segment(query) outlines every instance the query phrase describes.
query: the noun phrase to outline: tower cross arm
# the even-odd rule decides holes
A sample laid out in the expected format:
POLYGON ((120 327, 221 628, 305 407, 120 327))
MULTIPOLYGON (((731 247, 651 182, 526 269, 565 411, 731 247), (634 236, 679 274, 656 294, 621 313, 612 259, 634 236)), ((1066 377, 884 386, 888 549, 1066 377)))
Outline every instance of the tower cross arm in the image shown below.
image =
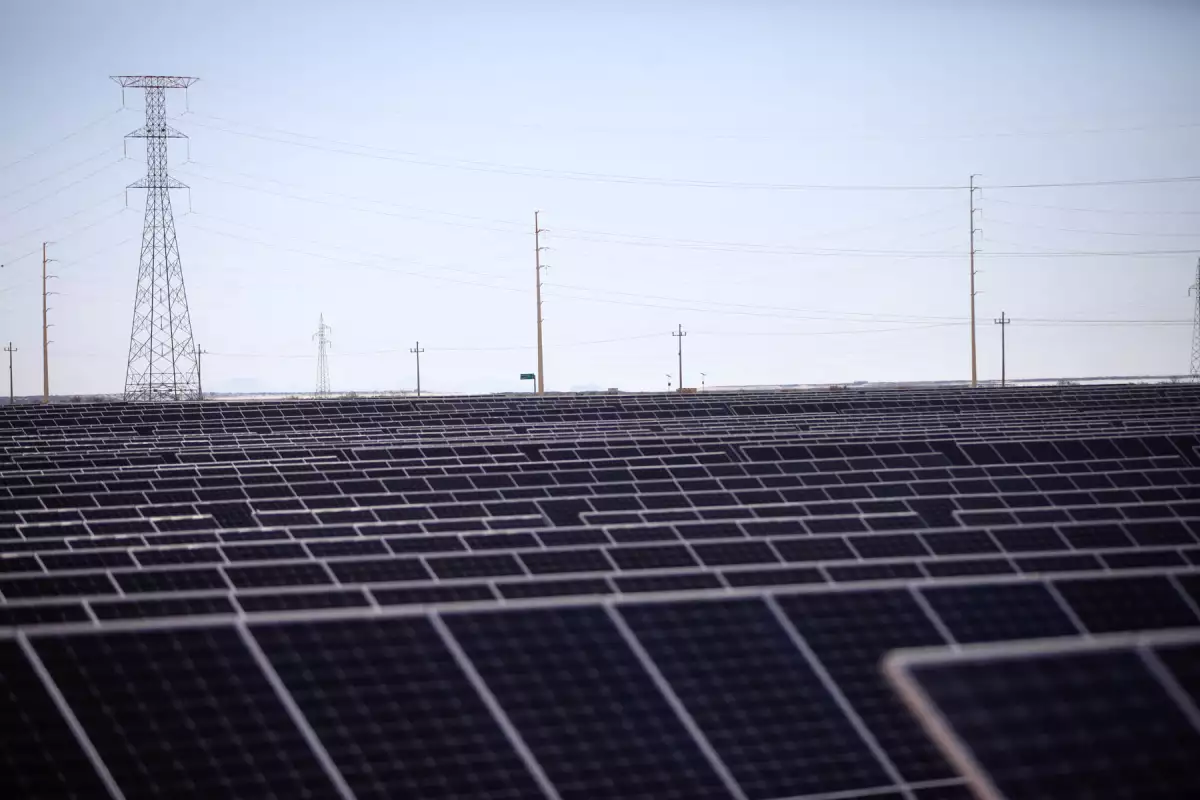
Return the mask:
POLYGON ((195 77, 173 76, 111 76, 114 81, 124 88, 186 88, 193 84, 199 79, 195 77))
POLYGON ((163 124, 157 126, 153 129, 143 126, 125 135, 125 138, 189 138, 187 135, 168 125, 163 124))

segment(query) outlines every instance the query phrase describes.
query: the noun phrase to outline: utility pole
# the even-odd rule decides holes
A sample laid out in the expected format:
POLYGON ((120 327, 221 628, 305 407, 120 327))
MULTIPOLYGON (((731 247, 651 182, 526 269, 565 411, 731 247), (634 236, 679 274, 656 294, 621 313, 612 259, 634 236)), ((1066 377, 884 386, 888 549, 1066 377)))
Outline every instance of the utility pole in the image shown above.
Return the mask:
POLYGON ((1189 290, 1189 295, 1195 294, 1196 299, 1195 304, 1191 358, 1190 375, 1193 380, 1200 380, 1200 258, 1198 258, 1196 282, 1189 290))
POLYGON ((1005 337, 1005 329, 1007 325, 1011 324, 1011 319, 1006 318, 1005 312, 1002 311, 1001 318, 994 320, 994 324, 1001 325, 1002 362, 1002 368, 1001 385, 1003 388, 1006 384, 1006 360, 1005 337))
POLYGON ((975 185, 974 179, 978 174, 972 174, 969 179, 970 231, 969 259, 970 277, 970 315, 971 337, 971 388, 977 387, 977 361, 975 297, 976 299, 975 280, 976 273, 975 266, 975 233, 980 232, 975 225, 975 215, 977 211, 974 200, 976 191, 980 188, 975 185))
POLYGON ((539 211, 534 211, 535 253, 536 301, 537 331, 537 361, 536 392, 540 394, 544 393, 543 324, 541 288, 542 290, 542 272, 544 268, 541 262, 541 253, 544 249, 540 244, 540 234, 546 231, 539 226, 539 211))
POLYGON ((688 335, 683 330, 679 323, 677 332, 672 332, 672 336, 678 338, 678 390, 682 392, 684 385, 682 361, 682 338, 688 335))
POLYGON ((419 341, 417 341, 415 348, 410 349, 411 353, 415 354, 416 358, 416 388, 417 398, 421 397, 420 357, 420 354, 425 351, 420 346, 419 341))
POLYGON ((43 300, 42 314, 43 318, 43 404, 48 404, 50 393, 48 351, 50 341, 48 337, 48 329, 50 325, 48 321, 48 296, 53 293, 47 291, 47 280, 58 277, 47 274, 48 263, 55 260, 47 257, 48 242, 43 242, 42 296, 43 300))
POLYGON ((331 343, 327 335, 332 329, 323 322, 323 314, 320 314, 318 331, 312 336, 318 343, 318 375, 316 395, 328 395, 330 391, 327 350, 331 343))
POLYGON ((201 401, 204 399, 202 385, 202 369, 201 356, 208 353, 208 351, 202 350, 197 343, 196 348, 196 363, 197 385, 197 399, 201 401))
POLYGON ((13 353, 19 349, 13 347, 11 340, 4 350, 8 353, 10 380, 10 406, 15 404, 13 384, 13 353))

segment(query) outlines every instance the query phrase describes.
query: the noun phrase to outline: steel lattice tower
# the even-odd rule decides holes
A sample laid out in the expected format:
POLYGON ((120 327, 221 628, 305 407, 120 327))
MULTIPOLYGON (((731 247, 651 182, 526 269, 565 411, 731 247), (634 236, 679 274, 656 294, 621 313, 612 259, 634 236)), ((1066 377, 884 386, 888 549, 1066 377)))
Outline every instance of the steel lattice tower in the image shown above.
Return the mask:
POLYGON ((1200 380, 1200 260, 1198 258, 1196 282, 1189 290, 1189 294, 1195 294, 1195 305, 1190 370, 1190 375, 1193 380, 1200 380))
POLYGON ((318 375, 316 391, 317 395, 327 395, 330 391, 327 350, 331 343, 327 334, 333 329, 324 323, 321 313, 318 329, 313 337, 318 343, 318 375))
POLYGON ((166 124, 166 89, 187 88, 197 78, 170 76, 114 76, 122 88, 143 88, 145 92, 145 125, 126 136, 146 139, 147 175, 127 188, 147 188, 144 225, 124 393, 125 401, 157 401, 197 399, 199 392, 197 363, 169 191, 186 185, 168 175, 168 139, 187 137, 166 124))

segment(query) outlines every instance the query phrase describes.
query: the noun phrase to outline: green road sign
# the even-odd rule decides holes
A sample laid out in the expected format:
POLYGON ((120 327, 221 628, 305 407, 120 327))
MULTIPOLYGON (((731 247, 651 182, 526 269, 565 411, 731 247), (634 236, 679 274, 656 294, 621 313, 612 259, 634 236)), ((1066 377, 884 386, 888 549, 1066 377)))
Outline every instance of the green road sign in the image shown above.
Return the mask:
POLYGON ((535 380, 535 373, 523 373, 519 376, 521 380, 535 380))

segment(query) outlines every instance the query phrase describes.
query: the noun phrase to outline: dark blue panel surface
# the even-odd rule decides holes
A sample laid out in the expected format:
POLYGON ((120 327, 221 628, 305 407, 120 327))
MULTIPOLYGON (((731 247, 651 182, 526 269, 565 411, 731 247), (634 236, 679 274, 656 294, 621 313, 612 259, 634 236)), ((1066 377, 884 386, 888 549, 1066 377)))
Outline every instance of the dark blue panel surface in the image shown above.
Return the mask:
POLYGON ((953 777, 954 773, 919 728, 886 683, 879 669, 880 660, 892 649, 941 645, 946 642, 912 596, 901 590, 855 591, 804 594, 778 598, 780 605, 904 777, 912 781, 935 780, 953 777))
POLYGON ((498 800, 543 797, 529 773, 473 686, 461 670, 428 620, 399 618, 326 622, 254 625, 251 631, 358 798, 494 798, 498 800))
POLYGON ((446 615, 444 619, 564 800, 699 800, 730 796, 715 772, 602 608, 571 608, 446 615))
POLYGON ((700 602, 623 606, 620 611, 669 684, 751 800, 887 786, 890 782, 883 769, 788 634, 763 601, 749 600, 728 602, 700 602))
POLYGON ((35 648, 116 781, 128 798, 334 798, 338 794, 233 627, 199 627, 168 631, 122 632, 38 638, 35 648))
POLYGON ((953 662, 913 667, 912 675, 1004 796, 1031 800, 1085 798, 1187 798, 1200 796, 1200 770, 1196 769, 1200 735, 1135 652, 1052 653, 987 661, 953 662))
POLYGON ((0 798, 108 798, 108 793, 80 744, 16 642, 10 640, 0 642, 0 798))

